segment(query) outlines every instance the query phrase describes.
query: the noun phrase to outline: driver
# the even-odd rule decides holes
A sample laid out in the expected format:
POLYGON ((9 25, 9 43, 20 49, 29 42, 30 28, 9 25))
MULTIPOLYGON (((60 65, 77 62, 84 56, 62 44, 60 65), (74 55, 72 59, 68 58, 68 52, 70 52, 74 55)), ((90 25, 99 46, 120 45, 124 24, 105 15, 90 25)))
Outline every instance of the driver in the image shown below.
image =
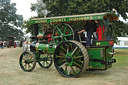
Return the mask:
POLYGON ((91 25, 92 24, 88 22, 90 21, 86 21, 86 23, 83 30, 82 30, 78 32, 79 34, 84 32, 88 32, 87 33, 86 46, 87 47, 89 47, 91 44, 91 37, 93 28, 92 30, 91 25))

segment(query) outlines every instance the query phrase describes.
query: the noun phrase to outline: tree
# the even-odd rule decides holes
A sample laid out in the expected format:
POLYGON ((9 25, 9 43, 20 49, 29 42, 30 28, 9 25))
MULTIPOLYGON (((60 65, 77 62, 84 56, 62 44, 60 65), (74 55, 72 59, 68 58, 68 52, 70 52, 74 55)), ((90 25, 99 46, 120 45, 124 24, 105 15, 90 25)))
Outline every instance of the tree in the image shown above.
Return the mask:
MULTIPOLYGON (((50 11, 51 12, 47 15, 48 17, 59 16, 71 15, 82 14, 94 13, 107 12, 111 12, 111 11, 114 7, 117 11, 115 12, 120 16, 122 16, 124 20, 128 19, 128 17, 126 13, 128 13, 128 0, 41 0, 39 1, 46 4, 45 10, 46 9, 50 11)), ((126 36, 123 34, 128 34, 128 27, 123 22, 119 21, 112 23, 114 30, 114 37, 116 38, 118 36, 126 36)), ((31 9, 33 11, 38 10, 38 14, 42 14, 38 17, 43 16, 43 15, 40 10, 42 10, 42 9, 41 5, 40 8, 36 9, 37 8, 36 6, 41 4, 36 3, 34 4, 32 4, 31 9)))
MULTIPOLYGON (((46 9, 50 11, 49 17, 50 16, 59 16, 66 15, 81 14, 94 13, 99 12, 97 13, 102 12, 106 12, 110 11, 109 12, 114 8, 116 9, 118 14, 120 15, 125 19, 127 19, 128 18, 126 13, 128 13, 128 0, 40 0, 41 3, 46 3, 46 7, 45 7, 46 9)), ((40 3, 39 3, 32 4, 32 8, 31 6, 32 11, 44 9, 45 8, 40 5, 40 3), (37 4, 41 6, 40 7, 41 8, 35 9, 37 7, 33 7, 38 5, 37 4)))
POLYGON ((22 31, 17 29, 17 28, 22 26, 23 19, 22 15, 20 15, 16 14, 16 10, 18 9, 15 8, 16 4, 14 3, 10 3, 10 0, 0 0, 0 36, 1 40, 6 40, 6 37, 11 36, 13 36, 17 38, 15 39, 19 39, 23 36, 23 32, 22 31))

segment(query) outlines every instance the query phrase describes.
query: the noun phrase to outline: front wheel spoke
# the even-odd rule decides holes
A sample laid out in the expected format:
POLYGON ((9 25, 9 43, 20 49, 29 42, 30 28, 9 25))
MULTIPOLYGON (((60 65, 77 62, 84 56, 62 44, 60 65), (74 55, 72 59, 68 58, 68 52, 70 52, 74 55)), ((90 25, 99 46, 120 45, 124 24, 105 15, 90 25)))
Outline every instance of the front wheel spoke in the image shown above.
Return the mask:
POLYGON ((24 68, 26 69, 27 65, 25 62, 24 68))
POLYGON ((33 63, 35 61, 33 60, 29 60, 29 63, 33 63))
POLYGON ((46 60, 47 67, 49 64, 46 60))
POLYGON ((52 61, 52 59, 48 59, 47 61, 52 61))
POLYGON ((28 59, 32 58, 31 57, 31 55, 28 55, 28 59))
POLYGON ((25 63, 25 61, 22 61, 21 64, 25 63))
POLYGON ((30 60, 33 60, 33 57, 30 57, 30 60))
POLYGON ((27 60, 27 57, 25 56, 24 55, 22 59, 24 60, 27 60))
POLYGON ((44 60, 42 64, 45 66, 45 63, 44 60))
POLYGON ((22 60, 26 60, 23 56, 22 60))
POLYGON ((26 58, 27 56, 27 59, 29 59, 29 55, 27 54, 26 58))
POLYGON ((82 66, 77 63, 73 61, 73 63, 82 68, 82 66))
POLYGON ((28 70, 30 68, 31 70, 32 66, 31 68, 30 64, 28 64, 28 70))

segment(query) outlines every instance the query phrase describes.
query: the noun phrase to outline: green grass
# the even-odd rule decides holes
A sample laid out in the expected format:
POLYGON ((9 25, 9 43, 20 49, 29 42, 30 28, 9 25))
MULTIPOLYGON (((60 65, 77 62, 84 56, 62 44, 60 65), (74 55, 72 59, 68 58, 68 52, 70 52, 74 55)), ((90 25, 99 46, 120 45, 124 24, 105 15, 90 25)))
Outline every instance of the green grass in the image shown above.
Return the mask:
POLYGON ((116 60, 116 64, 114 65, 119 66, 128 66, 128 49, 114 49, 116 53, 114 56, 114 57, 116 60))

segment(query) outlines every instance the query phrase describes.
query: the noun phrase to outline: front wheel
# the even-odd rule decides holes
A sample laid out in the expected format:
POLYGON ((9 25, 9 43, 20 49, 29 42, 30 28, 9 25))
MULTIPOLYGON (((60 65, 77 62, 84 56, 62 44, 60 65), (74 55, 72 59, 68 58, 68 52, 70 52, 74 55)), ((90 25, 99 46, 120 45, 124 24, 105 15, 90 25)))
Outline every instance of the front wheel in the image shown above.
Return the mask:
POLYGON ((85 47, 79 42, 71 40, 72 41, 66 41, 59 44, 55 50, 54 55, 54 63, 57 70, 62 76, 67 77, 77 77, 81 74, 87 69, 89 61, 88 54, 88 53, 85 47))
POLYGON ((38 64, 43 68, 49 68, 52 64, 53 60, 52 62, 52 54, 40 54, 40 61, 39 59, 38 64))
POLYGON ((32 54, 34 53, 29 52, 25 52, 21 54, 19 61, 20 66, 23 71, 30 72, 35 68, 36 64, 36 57, 32 54))

